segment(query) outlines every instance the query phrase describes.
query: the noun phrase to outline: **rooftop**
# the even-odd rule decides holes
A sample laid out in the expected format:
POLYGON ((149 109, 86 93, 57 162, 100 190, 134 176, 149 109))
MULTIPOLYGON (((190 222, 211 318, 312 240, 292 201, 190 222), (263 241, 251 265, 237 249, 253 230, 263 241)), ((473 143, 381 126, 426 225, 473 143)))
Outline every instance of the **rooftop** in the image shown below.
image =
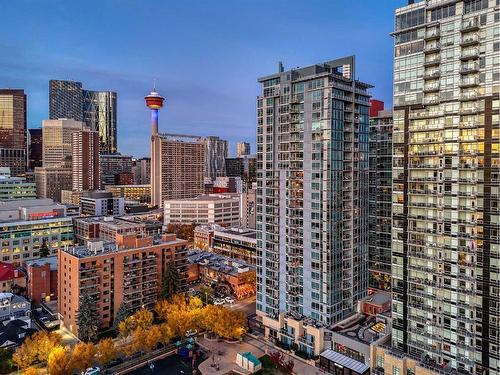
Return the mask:
POLYGON ((204 142, 204 138, 200 136, 186 135, 180 134, 162 133, 158 133, 159 137, 163 140, 168 141, 180 142, 191 143, 197 143, 204 142))
POLYGON ((368 345, 384 337, 389 334, 389 327, 387 318, 384 316, 369 316, 364 314, 358 313, 340 322, 332 327, 332 330, 336 333, 362 343, 368 345))
POLYGON ((58 268, 57 266, 58 264, 56 255, 52 256, 50 256, 37 259, 33 260, 29 260, 25 261, 26 266, 30 266, 34 267, 41 266, 49 263, 51 271, 52 270, 57 270, 58 268))
POLYGON ((189 263, 194 264, 199 264, 217 271, 228 274, 233 275, 237 275, 244 272, 255 270, 255 266, 254 266, 239 259, 234 259, 217 254, 212 252, 208 252, 199 250, 190 250, 188 253, 188 259, 189 263))
POLYGON ((226 201, 232 199, 239 199, 239 194, 234 194, 229 193, 227 194, 207 194, 198 196, 194 198, 176 199, 166 200, 165 203, 170 202, 181 202, 179 201, 186 202, 207 202, 222 201, 226 201))
POLYGON ((136 228, 143 223, 135 222, 123 219, 121 217, 105 216, 93 216, 91 217, 81 217, 74 219, 79 222, 92 223, 99 223, 105 225, 109 227, 113 227, 117 229, 123 229, 127 228, 132 229, 136 228))
POLYGON ((41 207, 54 205, 59 206, 62 208, 65 206, 54 202, 52 199, 46 198, 41 199, 23 199, 4 201, 0 201, 0 211, 9 210, 13 210, 22 208, 33 207, 41 207))
POLYGON ((0 281, 6 281, 10 280, 14 278, 24 277, 25 276, 23 272, 19 271, 19 269, 10 263, 0 262, 0 281))
POLYGON ((257 234, 256 230, 252 229, 244 228, 229 228, 227 229, 221 228, 217 229, 215 229, 214 234, 214 235, 218 235, 222 236, 226 235, 233 236, 240 236, 245 237, 249 239, 256 239, 256 234, 257 234))
MULTIPOLYGON (((61 250, 78 258, 84 258, 122 252, 138 249, 141 249, 145 246, 139 245, 138 247, 120 246, 114 241, 105 242, 101 240, 89 240, 86 245, 67 247, 61 250)), ((183 244, 187 242, 181 239, 165 240, 160 237, 153 237, 153 245, 170 244, 168 245, 177 244, 183 244)))

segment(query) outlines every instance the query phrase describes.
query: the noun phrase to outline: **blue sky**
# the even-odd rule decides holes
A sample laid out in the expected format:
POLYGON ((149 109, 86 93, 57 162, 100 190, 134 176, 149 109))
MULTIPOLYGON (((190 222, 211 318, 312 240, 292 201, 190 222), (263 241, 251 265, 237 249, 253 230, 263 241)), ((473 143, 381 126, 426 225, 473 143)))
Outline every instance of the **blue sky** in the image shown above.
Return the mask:
POLYGON ((375 85, 373 96, 390 104, 392 93, 392 40, 389 34, 392 30, 394 9, 405 4, 406 0, 304 0, 300 1, 268 0, 181 0, 148 1, 144 0, 4 0, 0 9, 0 87, 24 88, 29 96, 28 127, 39 127, 48 114, 48 79, 66 79, 82 81, 86 89, 111 90, 118 92, 118 136, 120 152, 137 156, 149 155, 149 114, 143 103, 143 97, 150 91, 153 79, 157 78, 157 89, 168 99, 160 114, 160 131, 199 135, 217 135, 230 141, 230 152, 234 153, 235 143, 240 140, 255 142, 255 99, 258 92, 256 78, 277 72, 278 61, 283 61, 285 68, 304 66, 352 54, 357 56, 357 78, 375 85))

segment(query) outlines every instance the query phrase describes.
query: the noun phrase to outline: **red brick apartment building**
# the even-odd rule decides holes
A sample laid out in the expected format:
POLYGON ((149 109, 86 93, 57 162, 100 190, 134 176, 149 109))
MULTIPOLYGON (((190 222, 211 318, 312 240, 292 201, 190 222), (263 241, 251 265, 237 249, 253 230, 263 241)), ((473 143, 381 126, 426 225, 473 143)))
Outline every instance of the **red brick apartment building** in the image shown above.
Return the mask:
POLYGON ((162 277, 168 263, 173 260, 185 284, 187 277, 187 241, 178 239, 172 234, 164 234, 161 238, 141 237, 136 234, 117 234, 115 242, 89 241, 87 246, 80 246, 67 249, 61 249, 58 254, 59 274, 58 286, 59 290, 58 308, 62 324, 74 334, 78 332, 76 321, 80 297, 86 293, 90 295, 95 299, 100 317, 101 328, 105 329, 112 325, 114 316, 123 302, 131 312, 143 306, 152 307, 156 301, 160 290, 162 277))

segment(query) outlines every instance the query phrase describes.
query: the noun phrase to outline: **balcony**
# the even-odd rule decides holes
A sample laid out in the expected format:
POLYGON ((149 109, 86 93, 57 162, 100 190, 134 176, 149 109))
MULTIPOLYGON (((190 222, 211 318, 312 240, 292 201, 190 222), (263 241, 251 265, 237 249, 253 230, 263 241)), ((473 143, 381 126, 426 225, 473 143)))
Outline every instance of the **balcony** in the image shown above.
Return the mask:
POLYGON ((440 84, 438 83, 433 83, 431 84, 426 84, 423 89, 424 93, 431 92, 438 92, 440 88, 440 84))
POLYGON ((479 36, 478 34, 475 34, 471 35, 462 37, 460 44, 463 47, 475 45, 479 44, 479 36))
POLYGON ((461 68, 460 69, 460 73, 463 74, 475 73, 479 72, 479 64, 477 63, 471 62, 473 63, 468 63, 462 64, 461 68))
POLYGON ((441 62, 441 61, 440 57, 435 57, 437 58, 428 59, 424 62, 424 66, 426 67, 439 65, 441 62))
POLYGON ((476 100, 479 96, 478 91, 471 91, 469 92, 463 92, 460 97, 460 100, 463 101, 467 101, 476 100))
POLYGON ((464 78, 460 81, 459 86, 459 87, 463 88, 474 87, 479 85, 479 78, 477 77, 473 77, 469 78, 464 78))
POLYGON ((484 109, 478 106, 466 106, 468 107, 463 107, 459 109, 459 113, 462 114, 474 114, 482 111, 484 109))
POLYGON ((479 22, 478 18, 474 18, 472 19, 467 20, 463 22, 462 23, 461 28, 461 32, 464 33, 472 31, 479 30, 479 22))
POLYGON ((438 104, 439 102, 439 97, 437 96, 433 96, 431 97, 425 97, 423 100, 423 104, 425 105, 438 104))
POLYGON ((441 75, 439 70, 433 70, 435 71, 425 72, 423 76, 424 80, 430 80, 439 78, 441 75))
POLYGON ((440 38, 440 31, 439 29, 436 29, 432 30, 427 30, 425 37, 425 40, 435 40, 440 38))
POLYGON ((429 54, 439 52, 441 49, 441 44, 439 43, 431 43, 433 44, 428 44, 425 46, 424 53, 429 54))
POLYGON ((462 54, 460 58, 463 61, 471 60, 479 58, 479 49, 477 48, 473 48, 471 49, 467 49, 462 51, 462 54))

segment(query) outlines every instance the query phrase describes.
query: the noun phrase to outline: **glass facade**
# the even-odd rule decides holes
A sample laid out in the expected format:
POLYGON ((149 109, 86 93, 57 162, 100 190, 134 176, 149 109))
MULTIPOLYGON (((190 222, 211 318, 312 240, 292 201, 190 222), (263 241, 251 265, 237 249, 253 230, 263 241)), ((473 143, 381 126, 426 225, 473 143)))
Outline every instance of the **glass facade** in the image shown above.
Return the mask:
POLYGON ((396 10, 396 26, 417 14, 424 14, 424 22, 404 22, 411 30, 395 29, 393 149, 393 194, 392 262, 393 320, 392 346, 434 366, 470 374, 500 374, 499 347, 500 218, 498 209, 500 197, 500 124, 499 109, 500 29, 497 0, 481 0, 453 1, 435 0, 416 3, 396 10))
POLYGON ((355 311, 356 301, 365 296, 368 284, 368 181, 369 85, 350 79, 354 74, 354 56, 258 79, 263 89, 257 100, 257 285, 257 311, 275 320, 282 313, 297 319, 305 317, 327 326, 355 311))
POLYGON ((392 202, 392 111, 380 111, 377 116, 370 119, 370 156, 369 163, 370 167, 369 178, 369 228, 370 232, 369 253, 369 288, 385 291, 391 291, 391 256, 392 202))
POLYGON ((83 90, 83 121, 89 126, 91 130, 95 130, 99 132, 100 144, 100 154, 112 154, 117 152, 117 95, 115 92, 103 91, 93 91, 83 90))
POLYGON ((2 89, 0 92, 0 167, 11 167, 11 175, 16 176, 24 174, 26 170, 27 164, 26 154, 27 150, 27 121, 26 96, 23 90, 16 90, 2 89))

